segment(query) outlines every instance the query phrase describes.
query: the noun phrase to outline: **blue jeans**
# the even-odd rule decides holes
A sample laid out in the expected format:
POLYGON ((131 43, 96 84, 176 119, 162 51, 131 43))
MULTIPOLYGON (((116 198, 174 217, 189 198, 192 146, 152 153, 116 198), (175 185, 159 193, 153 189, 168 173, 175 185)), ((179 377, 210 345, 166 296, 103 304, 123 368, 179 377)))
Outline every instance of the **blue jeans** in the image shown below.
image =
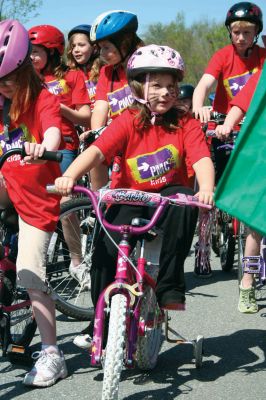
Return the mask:
POLYGON ((61 173, 63 174, 74 160, 77 156, 78 155, 78 151, 76 150, 60 150, 60 151, 63 155, 63 159, 61 163, 60 164, 61 173))

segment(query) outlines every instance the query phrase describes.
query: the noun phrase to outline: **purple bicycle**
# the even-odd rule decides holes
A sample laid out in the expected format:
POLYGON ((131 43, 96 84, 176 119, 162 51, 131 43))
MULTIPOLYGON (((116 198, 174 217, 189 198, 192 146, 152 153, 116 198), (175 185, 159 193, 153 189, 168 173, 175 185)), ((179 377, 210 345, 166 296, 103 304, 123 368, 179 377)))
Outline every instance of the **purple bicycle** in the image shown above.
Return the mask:
MULTIPOLYGON (((176 344, 187 343, 193 344, 196 367, 200 367, 202 363, 203 337, 199 335, 196 340, 189 341, 182 337, 169 327, 167 312, 159 307, 155 293, 156 280, 152 273, 148 273, 148 267, 151 272, 151 265, 145 257, 145 239, 141 238, 140 253, 134 263, 131 251, 131 247, 129 243, 129 235, 142 235, 152 230, 168 204, 194 206, 208 209, 212 207, 201 203, 195 197, 178 193, 172 196, 164 197, 157 193, 151 193, 125 189, 114 190, 104 189, 99 192, 93 192, 85 187, 74 186, 73 194, 84 194, 89 197, 97 218, 105 231, 109 230, 120 233, 121 239, 117 246, 118 252, 115 280, 101 293, 96 307, 93 340, 91 352, 91 363, 94 367, 103 365, 104 373, 102 399, 117 399, 121 371, 123 367, 132 368, 136 362, 140 369, 147 370, 155 367, 162 342, 162 327, 165 322, 165 335, 167 340, 176 344), (100 204, 127 204, 152 207, 156 208, 151 220, 134 219, 131 225, 113 225, 106 221, 101 210, 100 204), (103 342, 104 322, 109 315, 107 346, 103 349, 103 342), (169 339, 169 332, 178 336, 174 339, 169 339)), ((54 187, 50 186, 48 190, 53 191, 54 187)))

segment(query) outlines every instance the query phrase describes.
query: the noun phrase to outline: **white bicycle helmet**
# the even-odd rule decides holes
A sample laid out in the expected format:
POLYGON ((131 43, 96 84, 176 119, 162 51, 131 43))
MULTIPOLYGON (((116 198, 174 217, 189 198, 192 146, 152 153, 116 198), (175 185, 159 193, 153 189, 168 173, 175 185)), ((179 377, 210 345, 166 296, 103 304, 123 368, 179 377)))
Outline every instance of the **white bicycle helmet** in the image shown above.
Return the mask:
POLYGON ((167 72, 175 75, 178 79, 178 81, 182 81, 184 74, 184 62, 180 54, 175 50, 167 46, 163 46, 153 44, 138 48, 130 58, 127 65, 127 74, 129 79, 133 79, 137 76, 141 74, 145 74, 155 72, 167 72))

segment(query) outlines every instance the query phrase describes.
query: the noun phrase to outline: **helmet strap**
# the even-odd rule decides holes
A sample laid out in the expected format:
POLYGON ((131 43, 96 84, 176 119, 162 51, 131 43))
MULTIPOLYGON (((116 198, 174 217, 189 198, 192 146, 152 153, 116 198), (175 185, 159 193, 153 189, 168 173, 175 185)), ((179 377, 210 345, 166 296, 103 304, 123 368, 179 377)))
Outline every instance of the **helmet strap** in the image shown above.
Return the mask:
POLYGON ((3 111, 3 115, 4 133, 6 143, 10 138, 9 135, 10 122, 11 123, 10 117, 9 113, 11 105, 11 100, 6 98, 4 98, 3 111))

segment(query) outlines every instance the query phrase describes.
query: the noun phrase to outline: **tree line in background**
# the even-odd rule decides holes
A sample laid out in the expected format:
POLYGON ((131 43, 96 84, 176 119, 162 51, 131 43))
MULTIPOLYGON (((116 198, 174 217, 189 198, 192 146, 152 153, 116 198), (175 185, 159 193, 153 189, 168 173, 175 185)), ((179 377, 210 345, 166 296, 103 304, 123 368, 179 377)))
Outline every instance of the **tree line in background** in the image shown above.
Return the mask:
MULTIPOLYGON (((218 23, 214 21, 203 20, 194 23, 188 28, 185 23, 185 18, 183 13, 178 13, 174 21, 166 25, 159 23, 149 25, 146 32, 141 36, 147 45, 153 43, 158 44, 167 45, 179 51, 185 62, 186 72, 184 81, 191 84, 196 85, 202 75, 207 64, 210 58, 215 51, 229 43, 228 33, 223 23, 218 23)), ((23 24, 38 15, 37 9, 42 5, 42 0, 0 0, 0 20, 7 18, 18 18, 23 24)))
POLYGON ((150 25, 142 37, 146 44, 156 43, 157 44, 167 45, 179 51, 185 63, 185 75, 184 82, 196 85, 201 77, 206 67, 209 60, 215 51, 224 46, 230 43, 229 35, 224 23, 218 23, 214 21, 203 20, 194 23, 188 28, 185 23, 185 18, 183 13, 178 13, 174 22, 165 25, 158 23, 150 25))

